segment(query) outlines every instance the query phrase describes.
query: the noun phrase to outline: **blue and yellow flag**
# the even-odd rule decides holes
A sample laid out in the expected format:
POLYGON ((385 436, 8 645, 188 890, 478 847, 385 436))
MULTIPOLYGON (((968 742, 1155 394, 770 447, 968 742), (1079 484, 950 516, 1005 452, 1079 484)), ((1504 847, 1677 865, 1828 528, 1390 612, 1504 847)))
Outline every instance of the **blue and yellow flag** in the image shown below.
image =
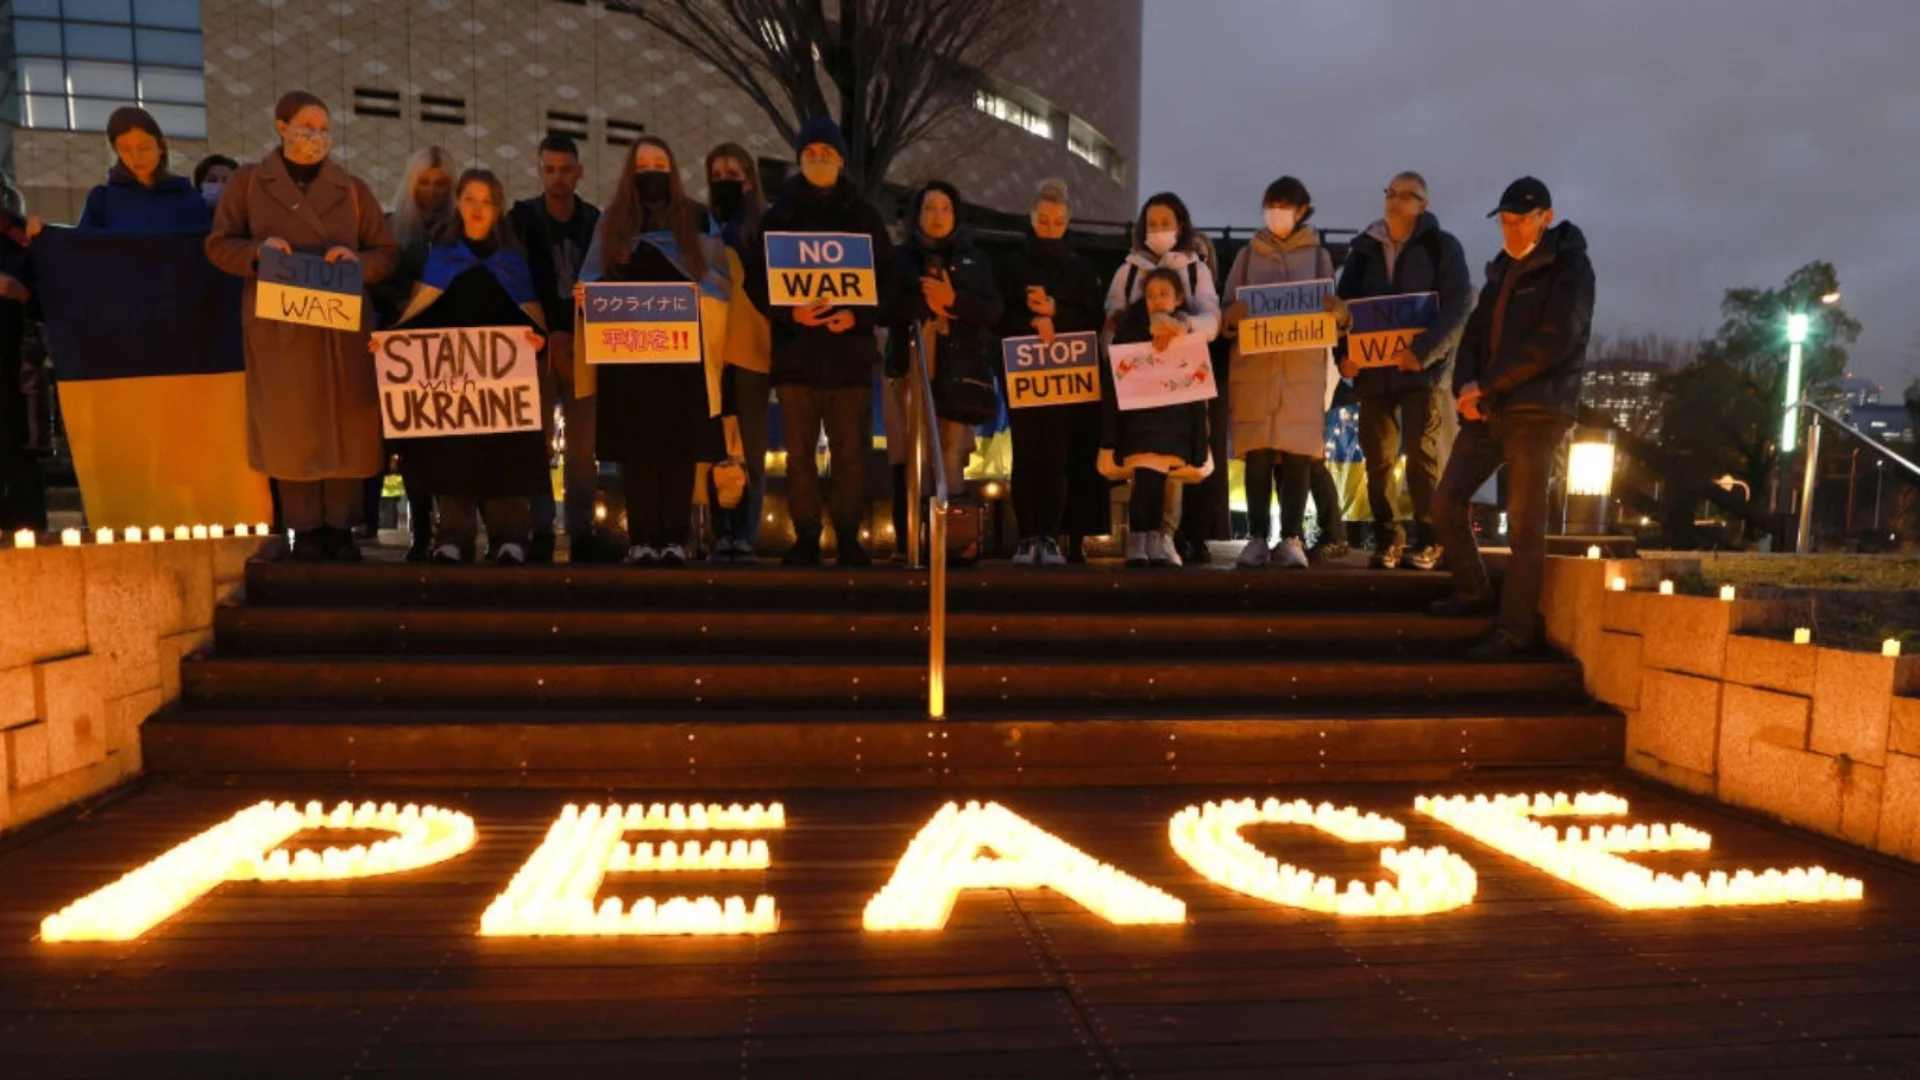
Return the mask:
POLYGON ((90 526, 120 528, 267 521, 271 508, 266 478, 248 467, 246 386, 240 329, 241 281, 216 270, 203 255, 204 234, 133 235, 90 229, 46 228, 33 245, 47 344, 55 365, 59 397, 90 526))

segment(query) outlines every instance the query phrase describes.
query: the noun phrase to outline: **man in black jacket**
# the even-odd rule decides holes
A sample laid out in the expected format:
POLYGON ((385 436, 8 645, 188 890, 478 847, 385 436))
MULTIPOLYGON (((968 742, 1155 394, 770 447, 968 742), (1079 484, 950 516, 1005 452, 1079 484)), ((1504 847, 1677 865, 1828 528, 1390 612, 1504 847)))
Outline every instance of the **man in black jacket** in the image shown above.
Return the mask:
POLYGON ((1437 292, 1439 309, 1434 324, 1395 357, 1395 366, 1361 368, 1351 354, 1341 360, 1341 374, 1351 380, 1360 404, 1359 441, 1365 458, 1368 498, 1375 523, 1373 567, 1390 570, 1402 564, 1427 571, 1437 566, 1443 554, 1432 525, 1432 497, 1440 476, 1439 446, 1443 417, 1443 384, 1473 301, 1470 277, 1462 247, 1427 208, 1427 184, 1418 172, 1401 172, 1385 189, 1385 215, 1352 242, 1335 293, 1343 301, 1411 293, 1437 292), (1393 466, 1404 451, 1415 533, 1412 547, 1393 507, 1393 466))
POLYGON ((864 487, 864 456, 868 446, 874 370, 880 359, 874 329, 894 302, 898 273, 893 247, 882 217, 843 173, 847 144, 830 118, 814 117, 803 124, 795 145, 802 174, 789 178, 742 254, 747 294, 770 319, 772 339, 771 380, 780 401, 787 458, 787 500, 797 542, 782 559, 786 565, 817 565, 820 560, 821 509, 818 471, 813 452, 824 422, 833 471, 832 514, 840 566, 867 566, 871 560, 859 537, 869 506, 864 487), (770 304, 764 236, 767 232, 860 233, 871 238, 878 298, 876 306, 777 306, 770 304))
MULTIPOLYGON (((595 403, 592 397, 576 397, 573 367, 573 289, 599 219, 599 210, 574 193, 583 172, 576 144, 564 134, 550 134, 540 144, 539 155, 543 194, 514 203, 508 220, 525 250, 535 293, 545 313, 551 384, 543 389, 545 425, 551 440, 552 403, 558 400, 565 420, 567 450, 564 457, 565 520, 573 562, 617 561, 620 553, 611 545, 600 543, 594 531, 598 473, 595 455, 595 403)), ((531 562, 551 562, 555 543, 556 506, 549 485, 532 497, 534 535, 529 556, 531 562)))
POLYGON ((1544 564, 1549 482, 1554 462, 1575 419, 1594 302, 1595 280, 1583 233, 1570 222, 1554 226, 1551 197, 1543 182, 1528 176, 1508 186, 1498 206, 1504 249, 1487 267, 1486 283, 1460 343, 1453 384, 1463 425, 1435 497, 1435 526, 1447 551, 1455 594, 1433 605, 1434 614, 1457 615, 1485 609, 1492 592, 1472 535, 1471 496, 1504 465, 1508 471, 1507 519, 1510 554, 1495 634, 1469 651, 1475 660, 1499 660, 1531 648, 1538 639, 1537 607, 1544 564))

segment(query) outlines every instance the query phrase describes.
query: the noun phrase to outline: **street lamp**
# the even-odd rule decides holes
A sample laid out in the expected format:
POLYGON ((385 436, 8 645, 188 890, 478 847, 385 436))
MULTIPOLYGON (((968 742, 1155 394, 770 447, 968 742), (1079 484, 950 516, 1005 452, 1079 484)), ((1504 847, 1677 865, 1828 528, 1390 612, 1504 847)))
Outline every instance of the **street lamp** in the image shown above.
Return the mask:
POLYGON ((1797 447, 1797 414, 1795 406, 1800 399, 1803 361, 1803 346, 1808 335, 1809 317, 1804 313, 1792 313, 1787 318, 1787 335, 1790 347, 1785 393, 1785 413, 1782 420, 1781 441, 1781 453, 1792 453, 1797 447))
POLYGON ((1610 498, 1615 464, 1615 432, 1611 429, 1580 429, 1568 451, 1566 501, 1563 509, 1562 532, 1589 535, 1605 534, 1609 529, 1611 516, 1610 498))

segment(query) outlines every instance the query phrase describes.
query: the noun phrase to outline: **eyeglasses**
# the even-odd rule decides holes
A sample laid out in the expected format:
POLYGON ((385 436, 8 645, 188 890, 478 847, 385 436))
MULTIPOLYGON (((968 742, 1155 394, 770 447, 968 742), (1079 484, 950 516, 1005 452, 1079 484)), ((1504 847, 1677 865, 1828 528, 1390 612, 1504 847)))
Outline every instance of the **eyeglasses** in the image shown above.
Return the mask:
POLYGON ((1406 201, 1425 202, 1425 196, 1417 191, 1399 191, 1389 188, 1383 192, 1390 201, 1406 201))

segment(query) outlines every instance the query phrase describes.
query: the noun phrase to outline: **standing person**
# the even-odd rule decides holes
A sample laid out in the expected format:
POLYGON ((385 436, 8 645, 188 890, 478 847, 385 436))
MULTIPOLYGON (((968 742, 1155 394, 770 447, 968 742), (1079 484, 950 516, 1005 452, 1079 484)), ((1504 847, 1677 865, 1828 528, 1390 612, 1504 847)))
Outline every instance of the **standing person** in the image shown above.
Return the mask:
POLYGON ((771 380, 780 398, 787 459, 787 497, 797 541, 782 559, 787 566, 820 564, 821 505, 818 469, 813 450, 825 425, 833 471, 832 515, 841 566, 867 566, 872 559, 860 541, 860 529, 870 507, 864 488, 864 453, 868 448, 873 374, 880 357, 873 333, 884 313, 892 309, 898 287, 896 257, 882 217, 843 173, 847 146, 836 123, 820 115, 806 121, 795 141, 801 174, 789 178, 746 249, 745 286, 772 324, 771 380), (770 304, 764 244, 766 232, 861 233, 872 239, 878 305, 874 306, 775 307, 770 304))
MULTIPOLYGON (((439 224, 409 301, 392 325, 415 329, 520 326, 535 349, 543 348, 544 311, 536 296, 527 262, 505 220, 506 192, 497 177, 487 169, 467 169, 456 183, 457 216, 439 224)), ((474 559, 480 514, 484 510, 490 548, 500 566, 518 566, 526 561, 530 511, 526 496, 546 474, 545 436, 541 430, 495 434, 430 437, 399 440, 402 474, 409 488, 435 492, 438 504, 438 522, 433 540, 432 562, 447 564, 471 563, 474 559)))
MULTIPOLYGON (((548 134, 538 146, 542 193, 515 203, 508 218, 526 255, 548 330, 548 388, 543 394, 543 417, 551 430, 554 401, 564 422, 563 476, 564 518, 572 563, 617 562, 622 552, 604 539, 596 528, 598 473, 595 396, 580 393, 575 368, 572 296, 601 217, 599 209, 576 194, 583 172, 577 144, 565 134, 548 134)), ((560 514, 545 474, 532 496, 533 529, 530 562, 550 562, 557 544, 556 524, 560 514)))
MULTIPOLYGON (((1445 556, 1432 524, 1432 498, 1440 474, 1439 445, 1444 417, 1445 381, 1472 303, 1471 281, 1462 247, 1428 209, 1428 188, 1421 174, 1402 171, 1385 188, 1385 215, 1352 242, 1335 294, 1342 301, 1408 293, 1437 292, 1440 305, 1434 325, 1400 352, 1393 367, 1360 368, 1350 354, 1341 363, 1340 374, 1351 380, 1360 404, 1360 440, 1366 468, 1368 499, 1374 519, 1374 568, 1390 569, 1403 565, 1432 570, 1445 556), (1406 482, 1414 514, 1412 547, 1395 511, 1392 488, 1394 463, 1403 452, 1406 460, 1406 482)), ((1345 320, 1343 307, 1336 304, 1336 314, 1345 320)))
MULTIPOLYGON (((1130 528, 1124 552, 1129 568, 1181 566, 1170 535, 1163 528, 1168 487, 1177 473, 1199 481, 1212 471, 1207 400, 1121 411, 1110 363, 1102 365, 1102 409, 1101 468, 1111 479, 1131 478, 1130 528)), ((1186 299, 1187 275, 1169 265, 1144 272, 1140 284, 1141 298, 1130 303, 1114 321, 1113 344, 1152 342, 1156 350, 1164 350, 1177 336, 1193 332, 1200 317, 1186 299)))
MULTIPOLYGON (((1000 345, 996 331, 1002 315, 1002 298, 990 263, 976 247, 969 231, 958 227, 961 203, 957 189, 944 181, 927 182, 915 195, 909 209, 913 224, 907 241, 896 250, 900 280, 915 283, 900 292, 890 318, 886 367, 889 377, 909 386, 915 328, 923 328, 932 355, 928 358, 943 459, 940 463, 951 498, 965 498, 965 468, 972 451, 975 425, 992 419, 999 409, 994 371, 1000 365, 1000 345)), ((896 509, 897 535, 905 518, 896 509)), ((978 558, 977 545, 961 558, 978 558)), ((925 514, 925 507, 911 507, 913 514, 925 514)), ((908 431, 907 443, 920 434, 908 431)), ((931 477, 922 477, 931 493, 931 477)))
MULTIPOLYGON (((430 247, 449 232, 457 217, 453 204, 454 166, 451 154, 436 145, 414 152, 393 198, 393 209, 387 216, 388 225, 400 253, 394 272, 370 292, 382 328, 391 328, 410 299, 427 263, 430 247)), ((406 486, 411 544, 405 559, 410 562, 425 561, 434 545, 435 493, 421 481, 406 486)), ((380 505, 386 469, 367 480, 363 488, 363 522, 357 534, 364 538, 377 538, 380 505)), ((395 447, 383 447, 383 463, 390 461, 395 447)))
POLYGON ((263 248, 324 254, 328 261, 359 260, 367 284, 378 284, 392 272, 399 255, 378 204, 367 185, 330 159, 330 115, 322 99, 303 91, 290 91, 278 100, 273 114, 282 145, 259 163, 237 169, 222 195, 206 245, 208 257, 221 270, 246 279, 242 323, 248 390, 249 462, 254 469, 278 481, 283 519, 295 533, 294 558, 358 560, 361 553, 350 532, 364 479, 382 470, 381 416, 374 370, 367 357, 368 328, 336 330, 259 318, 254 314, 258 252, 263 248))
MULTIPOLYGON (((628 562, 643 566, 682 566, 688 558, 684 542, 692 512, 696 465, 720 459, 724 452, 720 423, 719 344, 724 335, 725 249, 717 237, 703 234, 705 211, 686 195, 670 145, 656 136, 642 136, 622 164, 614 193, 583 266, 582 281, 689 282, 700 286, 706 363, 607 364, 597 368, 597 452, 601 459, 619 463, 625 488, 630 544, 628 562)), ((584 297, 584 285, 576 285, 576 297, 584 297)))
MULTIPOLYGON (((1156 268, 1168 268, 1186 278, 1182 294, 1190 313, 1191 331, 1210 343, 1219 335, 1220 307, 1214 276, 1205 255, 1212 247, 1192 226, 1190 215, 1182 199, 1169 191, 1148 197, 1133 228, 1132 249, 1110 285, 1105 306, 1108 327, 1113 328, 1127 307, 1141 299, 1146 272, 1156 268)), ((1180 566, 1183 560, 1171 538, 1172 529, 1167 528, 1166 563, 1180 566)), ((1175 480, 1164 501, 1177 505, 1179 487, 1175 480)), ((1203 543, 1196 552, 1190 545, 1187 553, 1202 562, 1208 557, 1203 543)))
POLYGON ((1236 256, 1224 287, 1224 333, 1233 339, 1230 396, 1234 452, 1244 458, 1250 536, 1237 561, 1241 569, 1267 568, 1276 553, 1282 569, 1305 569, 1309 562, 1304 543, 1305 510, 1314 462, 1324 460, 1326 415, 1332 380, 1330 349, 1323 347, 1244 354, 1237 330, 1249 309, 1239 292, 1244 288, 1333 278, 1332 258, 1307 222, 1314 213, 1310 194, 1299 179, 1285 175, 1267 186, 1262 201, 1264 225, 1236 256), (1277 548, 1270 548, 1271 500, 1277 479, 1281 506, 1281 539, 1277 548))
MULTIPOLYGON (((170 173, 167 140, 153 117, 144 109, 124 105, 109 116, 106 135, 116 158, 105 184, 94 187, 87 197, 77 226, 126 233, 176 233, 204 231, 208 226, 212 212, 190 179, 170 173)), ((39 233, 41 222, 36 218, 29 220, 29 235, 39 233)))
MULTIPOLYGON (((1085 562, 1084 538, 1108 532, 1110 486, 1098 470, 1101 423, 1100 402, 1010 409, 1013 501, 1022 536, 1013 561, 1022 565, 1055 565, 1085 562), (1069 537, 1068 550, 1063 556, 1056 538, 1063 532, 1069 537)), ((1067 236, 1071 214, 1066 182, 1048 179, 1041 184, 1030 214, 1030 227, 1022 252, 1007 265, 1001 288, 1004 310, 1000 333, 1005 337, 1038 335, 1049 343, 1056 335, 1100 331, 1103 324, 1103 286, 1092 262, 1076 252, 1067 236)))
POLYGON ((195 165, 192 175, 193 187, 198 190, 209 207, 216 206, 226 183, 238 166, 238 162, 233 158, 219 154, 211 154, 204 157, 195 165))
POLYGON ((1532 648, 1539 638, 1537 608, 1544 563, 1550 477, 1562 443, 1574 425, 1594 303, 1595 278, 1583 233, 1570 222, 1555 225, 1549 188, 1536 178, 1523 177, 1507 187, 1497 207, 1504 249, 1487 267, 1485 283, 1460 343, 1452 385, 1463 424, 1435 496, 1433 524, 1448 553, 1454 594, 1432 605, 1434 614, 1453 615, 1483 610, 1491 600, 1490 584, 1472 533, 1470 497, 1503 466, 1507 469, 1507 521, 1511 552, 1499 602, 1497 632, 1468 652, 1476 660, 1499 660, 1532 648))
POLYGON ((44 487, 37 459, 31 449, 31 400, 23 384, 23 344, 35 282, 21 195, 8 174, 0 170, 0 532, 26 528, 38 532, 47 529, 44 487))
POLYGON ((728 308, 727 330, 723 352, 727 413, 735 422, 727 435, 729 458, 737 456, 746 476, 746 488, 737 508, 723 509, 716 491, 713 500, 716 537, 714 558, 723 562, 756 563, 764 501, 772 355, 772 326, 743 287, 748 243, 766 210, 752 155, 730 141, 712 148, 705 161, 710 212, 725 245, 729 279, 735 284, 728 308))

